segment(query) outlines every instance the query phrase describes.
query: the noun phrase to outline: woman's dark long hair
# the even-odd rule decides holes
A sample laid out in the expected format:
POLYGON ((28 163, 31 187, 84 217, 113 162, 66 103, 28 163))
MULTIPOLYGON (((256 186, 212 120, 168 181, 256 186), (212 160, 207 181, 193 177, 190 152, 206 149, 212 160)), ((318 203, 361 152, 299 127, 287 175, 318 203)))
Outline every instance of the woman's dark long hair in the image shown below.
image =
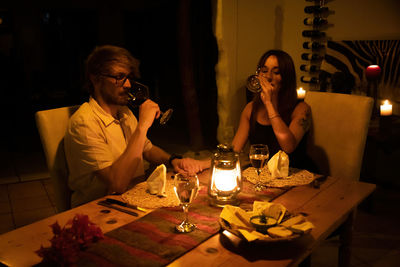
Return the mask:
MULTIPOLYGON (((276 56, 277 60, 278 60, 279 72, 281 76, 281 87, 278 94, 278 111, 280 115, 287 125, 289 125, 292 113, 297 103, 296 80, 296 74, 294 64, 292 59, 289 54, 281 50, 270 50, 265 53, 261 57, 258 64, 257 69, 263 67, 268 57, 272 56, 276 56)), ((254 129, 256 118, 255 114, 258 110, 263 104, 261 100, 260 93, 256 93, 253 98, 253 106, 250 120, 251 130, 255 130, 254 129)))

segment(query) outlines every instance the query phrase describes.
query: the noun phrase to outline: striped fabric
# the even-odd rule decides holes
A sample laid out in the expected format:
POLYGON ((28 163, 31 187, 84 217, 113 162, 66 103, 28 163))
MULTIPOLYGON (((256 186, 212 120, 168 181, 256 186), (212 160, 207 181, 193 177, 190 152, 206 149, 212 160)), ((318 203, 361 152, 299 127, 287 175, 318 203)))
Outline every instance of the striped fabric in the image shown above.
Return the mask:
POLYGON ((379 83, 378 97, 400 102, 400 40, 376 40, 362 41, 328 41, 324 60, 322 61, 321 68, 323 75, 331 78, 335 73, 342 72, 346 74, 350 74, 354 82, 353 92, 362 94, 366 94, 367 82, 364 71, 367 66, 375 64, 379 65, 382 71, 379 83))
MULTIPOLYGON (((189 220, 197 226, 196 230, 190 233, 181 234, 175 232, 174 227, 183 220, 184 215, 181 207, 167 208, 158 209, 143 217, 138 220, 109 232, 105 234, 105 238, 86 250, 81 252, 80 259, 77 266, 164 266, 197 246, 215 234, 220 230, 218 219, 222 209, 210 206, 208 202, 206 188, 203 187, 189 210, 189 220)), ((254 186, 246 183, 244 190, 240 195, 241 206, 251 206, 255 200, 271 200, 288 190, 279 189, 270 189, 266 191, 259 198, 249 191, 254 186)))

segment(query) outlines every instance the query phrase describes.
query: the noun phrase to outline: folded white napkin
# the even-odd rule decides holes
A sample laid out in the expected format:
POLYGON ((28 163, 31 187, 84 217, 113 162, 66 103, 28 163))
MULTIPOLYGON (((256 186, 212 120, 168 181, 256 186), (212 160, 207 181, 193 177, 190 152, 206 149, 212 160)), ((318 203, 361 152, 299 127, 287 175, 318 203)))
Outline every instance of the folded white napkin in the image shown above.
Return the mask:
POLYGON ((289 157, 284 151, 280 150, 269 160, 267 165, 273 179, 274 178, 284 178, 288 177, 289 173, 289 157))
POLYGON ((149 177, 147 180, 147 183, 150 194, 155 194, 159 196, 163 196, 166 197, 166 189, 165 191, 166 185, 166 174, 167 170, 166 165, 162 164, 157 167, 149 177))

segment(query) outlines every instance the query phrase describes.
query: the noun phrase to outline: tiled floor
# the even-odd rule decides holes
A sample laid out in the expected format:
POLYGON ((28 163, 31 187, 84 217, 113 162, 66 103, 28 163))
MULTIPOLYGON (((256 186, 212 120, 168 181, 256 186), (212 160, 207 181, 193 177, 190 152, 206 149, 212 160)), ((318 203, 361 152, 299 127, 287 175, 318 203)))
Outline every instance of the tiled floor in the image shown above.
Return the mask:
POLYGON ((0 225, 0 234, 28 224, 55 214, 56 212, 52 194, 53 194, 49 178, 48 179, 40 180, 9 184, 0 185, 0 219, 2 223, 0 225))

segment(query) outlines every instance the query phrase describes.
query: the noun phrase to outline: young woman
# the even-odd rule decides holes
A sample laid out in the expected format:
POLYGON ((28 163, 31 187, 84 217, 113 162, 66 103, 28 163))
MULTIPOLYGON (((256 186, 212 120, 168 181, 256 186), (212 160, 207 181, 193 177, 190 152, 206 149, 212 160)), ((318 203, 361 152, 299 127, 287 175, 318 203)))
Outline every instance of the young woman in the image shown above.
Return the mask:
POLYGON ((297 101, 296 82, 296 77, 295 70, 292 58, 286 52, 279 50, 269 50, 260 59, 257 68, 258 77, 262 88, 261 92, 255 94, 253 100, 247 104, 242 112, 239 126, 232 143, 234 150, 238 152, 242 150, 248 140, 251 144, 267 144, 269 148, 270 158, 281 149, 288 154, 290 158, 290 167, 305 168, 309 167, 309 161, 306 157, 304 136, 310 127, 310 117, 311 111, 309 105, 302 101, 297 101))

